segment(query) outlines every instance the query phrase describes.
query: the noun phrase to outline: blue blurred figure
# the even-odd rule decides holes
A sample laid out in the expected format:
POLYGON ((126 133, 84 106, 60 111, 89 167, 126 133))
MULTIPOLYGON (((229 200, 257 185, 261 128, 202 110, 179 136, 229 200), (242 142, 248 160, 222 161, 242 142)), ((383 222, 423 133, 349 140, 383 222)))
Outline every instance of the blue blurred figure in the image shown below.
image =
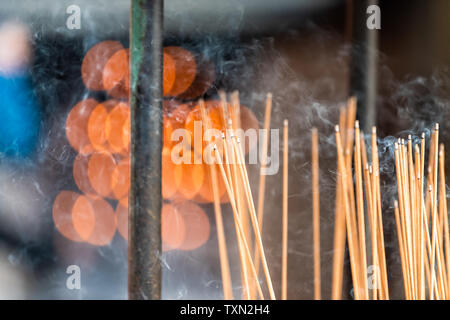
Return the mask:
POLYGON ((23 25, 16 23, 5 23, 0 28, 0 157, 6 156, 15 158, 31 156, 36 147, 38 138, 40 122, 40 111, 34 95, 32 86, 28 70, 32 56, 28 30, 23 25))

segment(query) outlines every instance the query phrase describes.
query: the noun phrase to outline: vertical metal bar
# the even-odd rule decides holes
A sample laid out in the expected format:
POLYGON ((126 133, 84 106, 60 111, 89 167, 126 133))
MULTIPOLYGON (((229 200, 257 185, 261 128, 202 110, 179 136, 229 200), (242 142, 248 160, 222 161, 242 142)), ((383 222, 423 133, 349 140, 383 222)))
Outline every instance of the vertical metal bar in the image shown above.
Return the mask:
POLYGON ((348 2, 354 7, 351 11, 353 15, 352 40, 351 77, 351 95, 355 95, 358 100, 357 118, 359 119, 362 129, 366 132, 370 132, 372 126, 376 124, 376 107, 377 85, 378 76, 377 72, 378 54, 378 30, 369 30, 366 25, 366 21, 368 17, 366 10, 369 5, 378 5, 378 0, 360 0, 348 2))
POLYGON ((130 97, 131 119, 131 174, 129 212, 129 299, 161 299, 161 207, 162 203, 161 196, 162 106, 162 66, 163 34, 163 0, 131 0, 130 61, 130 97))

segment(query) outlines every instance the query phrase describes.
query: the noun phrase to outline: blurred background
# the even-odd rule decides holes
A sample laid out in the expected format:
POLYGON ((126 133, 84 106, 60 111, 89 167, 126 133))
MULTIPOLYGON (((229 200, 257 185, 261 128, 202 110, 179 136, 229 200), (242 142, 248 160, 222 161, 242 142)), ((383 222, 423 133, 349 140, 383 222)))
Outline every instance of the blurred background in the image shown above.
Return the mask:
MULTIPOLYGON (((67 207, 77 203, 80 186, 74 179, 77 152, 68 140, 66 126, 69 113, 82 99, 108 100, 112 93, 88 88, 82 78, 82 65, 87 53, 94 45, 107 40, 118 41, 124 49, 129 47, 129 0, 62 0, 57 2, 48 0, 1 0, 0 5, 0 93, 3 98, 0 104, 0 293, 0 299, 127 299, 127 242, 118 225, 120 201, 108 199, 97 203, 109 213, 96 224, 114 219, 114 227, 99 231, 109 234, 99 241, 84 241, 65 228, 67 207), (78 265, 81 271, 81 289, 70 290, 66 285, 69 265, 78 265), (66 23, 72 12, 66 9, 74 4, 80 9, 80 28, 70 29, 66 23)), ((289 244, 289 299, 313 299, 312 227, 310 149, 310 128, 319 127, 320 140, 322 292, 325 299, 330 298, 334 218, 334 201, 336 166, 333 126, 338 120, 338 109, 352 93, 360 94, 358 83, 365 81, 360 74, 366 67, 363 57, 367 48, 365 14, 357 0, 292 0, 266 1, 171 0, 164 3, 164 46, 180 46, 190 51, 195 57, 212 65, 214 75, 209 85, 199 93, 206 99, 216 99, 219 88, 228 91, 239 90, 241 100, 263 125, 265 93, 272 92, 274 97, 272 128, 281 128, 283 119, 290 119, 289 244)), ((436 121, 441 124, 441 139, 449 148, 450 74, 450 2, 446 0, 380 0, 381 24, 377 42, 371 47, 377 52, 376 69, 373 80, 378 83, 374 117, 381 138, 408 133, 418 135, 436 121)), ((213 210, 211 203, 202 206, 212 230, 206 240, 196 250, 170 250, 163 253, 163 299, 221 299, 222 295, 213 210)), ((263 239, 276 293, 280 291, 281 253, 281 174, 267 176, 266 205, 263 239)), ((382 191, 387 258, 391 298, 402 298, 401 272, 391 200, 394 188, 387 179, 382 191)), ((236 245, 230 239, 229 250, 234 291, 238 296, 241 289, 236 245)), ((235 238, 230 209, 224 205, 225 228, 231 239, 235 238)), ((343 298, 352 299, 349 266, 347 256, 343 298)), ((257 190, 258 166, 249 164, 253 193, 257 190)), ((176 97, 177 103, 196 101, 198 95, 176 97)), ((391 159, 386 159, 383 175, 392 174, 391 159)), ((361 118, 367 110, 363 108, 357 111, 361 118)), ((84 224, 90 217, 79 220, 84 224)))

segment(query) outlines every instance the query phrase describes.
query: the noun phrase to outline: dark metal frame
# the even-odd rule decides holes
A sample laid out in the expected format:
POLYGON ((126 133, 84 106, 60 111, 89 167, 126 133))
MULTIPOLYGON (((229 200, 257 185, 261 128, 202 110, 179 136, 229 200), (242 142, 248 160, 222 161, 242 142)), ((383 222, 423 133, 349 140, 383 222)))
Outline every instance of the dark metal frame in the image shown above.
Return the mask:
POLYGON ((130 81, 131 135, 131 164, 129 206, 129 299, 161 299, 161 208, 162 204, 161 189, 162 114, 162 96, 163 8, 163 0, 131 0, 130 59, 130 81))

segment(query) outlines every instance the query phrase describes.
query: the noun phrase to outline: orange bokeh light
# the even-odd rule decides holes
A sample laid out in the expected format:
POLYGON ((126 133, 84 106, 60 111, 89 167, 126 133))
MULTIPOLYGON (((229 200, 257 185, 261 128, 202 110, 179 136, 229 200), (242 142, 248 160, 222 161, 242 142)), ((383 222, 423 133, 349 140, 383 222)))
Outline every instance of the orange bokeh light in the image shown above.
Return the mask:
POLYGON ((174 62, 175 66, 175 73, 176 75, 175 80, 171 89, 168 93, 169 96, 175 96, 179 95, 184 92, 190 87, 194 80, 196 75, 196 65, 195 58, 191 52, 185 49, 180 47, 171 46, 169 47, 164 47, 164 53, 170 55, 174 62))
POLYGON ((93 46, 86 54, 84 58, 82 63, 81 70, 82 79, 85 85, 89 89, 98 91, 105 90, 102 79, 103 75, 103 71, 105 66, 108 61, 115 53, 123 48, 120 42, 114 41, 103 41, 93 46))

